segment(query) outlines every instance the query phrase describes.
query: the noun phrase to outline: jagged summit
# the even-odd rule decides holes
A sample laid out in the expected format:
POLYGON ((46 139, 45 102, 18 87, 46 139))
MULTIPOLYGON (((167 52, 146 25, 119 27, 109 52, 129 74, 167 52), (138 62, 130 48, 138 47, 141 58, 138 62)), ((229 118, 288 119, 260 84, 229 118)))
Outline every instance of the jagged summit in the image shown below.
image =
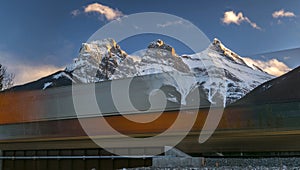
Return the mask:
MULTIPOLYGON (((215 39, 207 49, 199 53, 190 55, 180 56, 177 55, 174 48, 160 40, 152 42, 145 51, 138 56, 133 56, 129 55, 117 44, 115 40, 109 38, 107 39, 94 41, 82 44, 78 55, 74 62, 66 67, 65 71, 56 74, 36 83, 43 89, 56 87, 61 84, 66 85, 66 83, 92 83, 123 78, 156 74, 160 76, 160 84, 171 86, 181 95, 181 102, 183 103, 191 90, 198 88, 202 89, 210 102, 214 104, 214 100, 220 96, 224 97, 224 105, 231 103, 239 99, 256 87, 264 82, 274 78, 257 68, 247 65, 241 57, 229 49, 225 47, 220 40, 215 39), (186 78, 178 83, 169 78, 164 77, 160 73, 174 73, 177 75, 182 75, 186 78)), ((179 97, 176 101, 180 102, 179 97)), ((170 100, 173 100, 171 96, 170 100)))
POLYGON ((210 47, 210 48, 215 50, 219 52, 222 56, 223 55, 234 62, 247 66, 248 66, 244 60, 237 54, 231 50, 226 47, 219 39, 215 38, 214 39, 211 46, 210 47))
POLYGON ((194 72, 199 82, 207 92, 210 101, 213 102, 215 96, 226 96, 226 104, 229 104, 241 98, 246 94, 262 83, 271 79, 275 78, 258 68, 260 67, 251 66, 245 62, 243 58, 223 45, 221 41, 215 38, 214 40, 208 48, 202 52, 193 55, 183 56, 184 62, 189 65, 190 69, 194 72))
POLYGON ((115 54, 117 54, 119 55, 123 58, 125 58, 127 55, 127 53, 121 49, 119 45, 117 44, 115 40, 111 38, 107 38, 107 39, 93 41, 89 43, 82 43, 82 45, 79 52, 81 53, 79 54, 84 54, 97 53, 105 51, 107 51, 112 54, 109 55, 115 54))
POLYGON ((263 72, 267 74, 263 69, 256 65, 255 65, 242 57, 225 46, 219 39, 215 38, 214 39, 212 43, 209 47, 209 49, 217 51, 219 54, 225 57, 233 62, 246 66, 254 70, 259 70, 257 71, 263 72))
POLYGON ((158 39, 157 41, 151 42, 146 51, 141 57, 142 59, 140 63, 143 67, 143 72, 152 72, 154 71, 156 73, 177 71, 185 73, 191 72, 188 66, 183 62, 182 58, 178 56, 175 52, 175 49, 171 46, 163 42, 162 40, 158 39))
POLYGON ((128 56, 126 52, 122 50, 115 40, 110 38, 105 39, 93 41, 88 43, 83 43, 79 53, 78 57, 74 59, 74 62, 66 67, 66 71, 72 72, 74 79, 77 79, 78 82, 89 83, 101 81, 109 79, 109 76, 113 74, 116 68, 119 64, 121 62, 128 56))
POLYGON ((163 49, 169 51, 170 51, 173 56, 176 54, 175 49, 171 46, 167 44, 166 44, 161 40, 159 39, 155 41, 150 43, 148 47, 148 49, 150 48, 163 49))
MULTIPOLYGON (((145 75, 170 72, 189 73, 193 73, 198 82, 188 82, 189 86, 185 89, 197 88, 199 85, 206 91, 209 101, 213 102, 217 96, 225 96, 226 101, 223 102, 228 104, 237 100, 262 83, 273 78, 258 68, 249 66, 240 56, 228 48, 219 40, 215 39, 209 47, 201 53, 182 57, 177 55, 174 48, 163 41, 159 39, 150 43, 146 51, 140 56, 140 61, 133 60, 130 55, 127 55, 113 39, 104 39, 106 40, 95 41, 88 43, 84 43, 79 55, 72 67, 74 77, 84 83, 89 82, 97 82, 106 80, 121 79, 127 77, 141 76, 145 75), (209 65, 212 63, 205 63, 210 60, 214 60, 214 65, 209 65), (211 76, 208 72, 213 73, 211 76)), ((188 92, 182 92, 186 94, 188 92)))

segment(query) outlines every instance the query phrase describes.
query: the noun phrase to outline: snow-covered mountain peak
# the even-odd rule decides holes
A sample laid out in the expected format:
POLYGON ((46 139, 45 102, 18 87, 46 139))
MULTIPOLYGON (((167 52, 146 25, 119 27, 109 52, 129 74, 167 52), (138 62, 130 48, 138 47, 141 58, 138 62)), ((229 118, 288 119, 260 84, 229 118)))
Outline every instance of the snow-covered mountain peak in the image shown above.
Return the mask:
POLYGON ((139 64, 140 70, 143 72, 161 73, 177 71, 185 73, 191 72, 188 66, 183 62, 182 58, 178 56, 175 52, 175 49, 171 46, 163 42, 162 40, 158 39, 157 41, 151 42, 144 54, 141 57, 141 61, 139 64))
POLYGON ((112 38, 94 41, 87 43, 83 43, 79 53, 78 57, 74 59, 74 62, 66 67, 66 71, 72 72, 74 78, 78 80, 78 82, 86 83, 97 82, 106 79, 109 75, 113 74, 114 70, 112 68, 119 64, 123 60, 128 56, 126 52, 122 50, 118 44, 112 38))
POLYGON ((256 65, 247 58, 242 57, 225 46, 219 39, 215 38, 214 39, 212 43, 209 47, 208 49, 211 50, 215 51, 221 55, 225 57, 233 62, 246 66, 254 70, 255 70, 266 73, 263 69, 256 65))
POLYGON ((190 68, 197 78, 199 83, 207 92, 209 100, 213 103, 214 96, 224 96, 226 99, 226 104, 229 104, 239 99, 256 87, 265 82, 275 77, 268 74, 257 67, 250 66, 245 62, 244 58, 240 56, 226 47, 220 40, 214 39, 210 46, 205 50, 199 53, 191 55, 186 55, 182 57, 184 61, 190 68))
POLYGON ((155 41, 154 41, 149 44, 148 49, 160 49, 169 51, 174 57, 176 54, 175 49, 171 46, 167 44, 163 43, 165 42, 159 39, 155 41))
POLYGON ((237 54, 225 46, 219 39, 215 38, 214 39, 212 43, 209 48, 218 52, 222 55, 226 57, 230 60, 232 60, 232 61, 237 63, 240 64, 247 66, 248 66, 244 60, 237 54))
MULTIPOLYGON (((116 42, 114 39, 108 38, 107 39, 92 41, 88 43, 82 43, 79 56, 81 54, 85 56, 91 56, 91 53, 92 54, 104 55, 107 53, 112 53, 117 54, 119 53, 121 57, 125 58, 127 56, 126 52, 124 52, 116 42)), ((96 56, 92 56, 93 57, 95 57, 96 56)))
POLYGON ((224 98, 224 105, 231 103, 242 97, 254 88, 264 82, 273 78, 273 77, 258 69, 249 66, 244 59, 229 49, 219 40, 215 39, 209 47, 201 53, 184 56, 179 56, 175 53, 175 49, 161 40, 157 40, 149 44, 148 48, 137 56, 133 56, 127 55, 113 39, 103 39, 105 40, 94 41, 87 43, 83 43, 79 54, 72 64, 67 67, 66 71, 72 74, 72 81, 83 83, 90 83, 123 78, 161 73, 173 73, 184 76, 186 84, 183 88, 168 79, 163 83, 169 85, 173 85, 181 95, 183 104, 190 89, 200 88, 204 90, 210 102, 214 103, 214 100, 218 98, 224 98), (139 60, 133 59, 138 56, 139 60))

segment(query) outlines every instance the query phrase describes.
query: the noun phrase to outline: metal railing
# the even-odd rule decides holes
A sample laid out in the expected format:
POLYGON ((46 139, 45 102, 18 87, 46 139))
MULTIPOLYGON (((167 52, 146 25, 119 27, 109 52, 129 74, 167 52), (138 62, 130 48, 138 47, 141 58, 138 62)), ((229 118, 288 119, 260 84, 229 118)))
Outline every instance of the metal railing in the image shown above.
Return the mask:
POLYGON ((48 159, 58 159, 56 160, 63 159, 84 159, 82 160, 89 159, 141 159, 156 158, 160 158, 173 157, 171 156, 153 156, 143 155, 141 156, 0 156, 0 160, 31 160, 48 159))

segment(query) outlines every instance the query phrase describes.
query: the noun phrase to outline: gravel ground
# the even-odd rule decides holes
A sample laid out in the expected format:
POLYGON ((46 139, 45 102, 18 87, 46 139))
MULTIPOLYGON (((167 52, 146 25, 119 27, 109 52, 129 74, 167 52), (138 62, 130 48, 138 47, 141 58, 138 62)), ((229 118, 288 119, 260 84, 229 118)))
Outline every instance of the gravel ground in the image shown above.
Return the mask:
POLYGON ((299 167, 290 168, 284 167, 262 167, 256 166, 258 167, 253 167, 249 166, 251 167, 228 167, 210 168, 178 168, 144 168, 128 169, 125 170, 299 170, 299 167))
POLYGON ((205 163, 206 164, 201 167, 196 167, 190 168, 192 167, 184 168, 167 168, 169 167, 161 168, 157 168, 149 167, 139 168, 127 169, 130 170, 240 170, 244 169, 249 170, 300 170, 300 158, 296 157, 294 158, 290 157, 291 158, 238 158, 205 158, 205 163))

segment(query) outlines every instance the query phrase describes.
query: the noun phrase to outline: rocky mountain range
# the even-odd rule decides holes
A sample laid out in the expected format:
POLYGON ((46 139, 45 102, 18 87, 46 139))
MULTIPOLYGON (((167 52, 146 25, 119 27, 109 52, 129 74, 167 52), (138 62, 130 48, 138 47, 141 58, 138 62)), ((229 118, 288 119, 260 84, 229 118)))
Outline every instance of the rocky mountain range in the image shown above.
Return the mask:
POLYGON ((207 49, 199 53, 190 55, 180 55, 176 54, 175 49, 161 40, 151 42, 146 50, 139 56, 129 55, 112 39, 105 39, 82 44, 78 57, 74 59, 73 63, 69 64, 66 69, 45 77, 33 82, 23 85, 14 87, 10 90, 18 91, 19 90, 44 90, 55 87, 70 85, 73 83, 97 83, 103 81, 128 78, 132 77, 164 73, 171 73, 180 77, 173 80, 163 79, 165 85, 173 86, 181 95, 180 100, 172 98, 171 100, 184 104, 185 99, 192 90, 196 88, 201 88, 205 93, 209 102, 214 103, 218 99, 222 99, 225 106, 236 101, 244 96, 259 85, 274 78, 274 77, 268 74, 258 67, 248 63, 241 57, 223 45, 220 40, 215 39, 207 49))

